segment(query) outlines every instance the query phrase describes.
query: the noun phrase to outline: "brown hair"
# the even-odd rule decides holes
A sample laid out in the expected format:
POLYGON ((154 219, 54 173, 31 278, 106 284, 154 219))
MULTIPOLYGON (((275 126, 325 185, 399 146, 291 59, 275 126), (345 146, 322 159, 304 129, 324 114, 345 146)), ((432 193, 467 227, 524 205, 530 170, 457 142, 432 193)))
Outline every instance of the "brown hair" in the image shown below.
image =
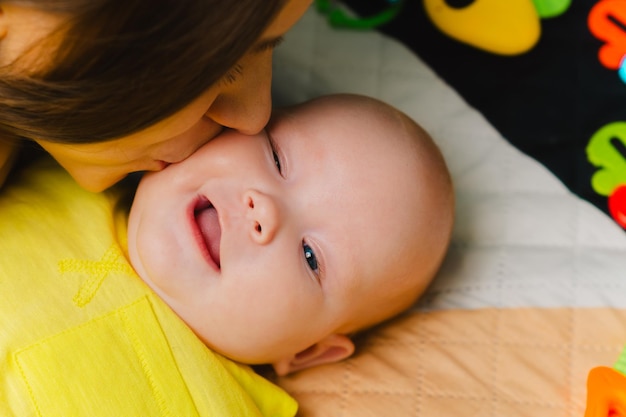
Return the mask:
POLYGON ((40 139, 64 143, 85 143, 109 140, 141 130, 178 111, 223 77, 249 49, 285 4, 286 0, 37 0, 11 0, 12 3, 35 7, 44 11, 64 13, 72 17, 62 28, 63 38, 52 59, 52 63, 39 72, 25 73, 9 66, 0 68, 0 139, 40 139))

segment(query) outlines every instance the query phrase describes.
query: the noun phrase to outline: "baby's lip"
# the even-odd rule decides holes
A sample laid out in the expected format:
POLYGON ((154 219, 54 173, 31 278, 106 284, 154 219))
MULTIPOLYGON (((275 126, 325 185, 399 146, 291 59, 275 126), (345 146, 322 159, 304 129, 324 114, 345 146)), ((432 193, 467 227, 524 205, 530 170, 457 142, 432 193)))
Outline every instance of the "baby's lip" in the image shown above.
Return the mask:
POLYGON ((200 197, 195 203, 193 207, 193 218, 195 237, 201 252, 209 264, 219 270, 221 268, 220 257, 220 248, 221 230, 218 213, 216 209, 206 197, 200 197))

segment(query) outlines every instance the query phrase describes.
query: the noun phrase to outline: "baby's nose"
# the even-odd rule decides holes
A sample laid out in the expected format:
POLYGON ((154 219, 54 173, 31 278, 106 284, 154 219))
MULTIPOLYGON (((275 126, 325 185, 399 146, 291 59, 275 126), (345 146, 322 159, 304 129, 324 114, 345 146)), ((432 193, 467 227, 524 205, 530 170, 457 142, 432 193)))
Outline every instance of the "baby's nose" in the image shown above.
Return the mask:
POLYGON ((279 212, 278 207, 275 201, 271 196, 255 190, 251 190, 246 193, 245 199, 247 206, 247 217, 250 222, 250 234, 253 240, 260 244, 265 244, 270 242, 275 236, 279 226, 279 212))

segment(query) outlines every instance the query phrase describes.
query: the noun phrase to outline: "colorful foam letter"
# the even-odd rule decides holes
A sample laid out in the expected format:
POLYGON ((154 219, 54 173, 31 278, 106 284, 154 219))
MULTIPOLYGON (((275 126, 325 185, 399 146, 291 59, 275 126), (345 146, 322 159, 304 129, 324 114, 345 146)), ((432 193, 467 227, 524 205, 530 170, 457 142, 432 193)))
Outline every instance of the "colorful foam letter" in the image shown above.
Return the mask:
POLYGON ((550 18, 558 16, 564 13, 569 7, 571 3, 571 0, 533 0, 534 5, 538 13, 541 18, 550 18))
POLYGON ((622 0, 601 0, 591 10, 588 17, 588 27, 592 34, 597 38, 606 43, 599 49, 598 57, 602 65, 611 70, 618 70, 623 57, 626 55, 626 32, 623 28, 626 24, 626 1, 622 0))
MULTIPOLYGON (((463 7, 454 7, 449 5, 449 1, 443 0, 424 0, 425 9, 430 19, 442 32, 459 41, 495 54, 508 55, 516 55, 530 50, 539 40, 541 31, 539 16, 532 0, 478 0, 470 1, 468 5, 463 7)), ((546 2, 539 0, 541 4, 546 2)))
POLYGON ((604 196, 608 196, 612 194, 616 188, 622 185, 626 185, 626 159, 615 146, 613 141, 620 141, 626 148, 626 122, 614 122, 606 125, 601 128, 593 135, 588 144, 586 149, 587 157, 591 164, 599 168, 592 177, 591 184, 594 190, 599 194, 604 196))
POLYGON ((592 369, 588 375, 587 388, 587 407, 585 413, 585 417, 626 417, 626 378, 622 374, 615 370, 607 367, 598 367, 592 369))

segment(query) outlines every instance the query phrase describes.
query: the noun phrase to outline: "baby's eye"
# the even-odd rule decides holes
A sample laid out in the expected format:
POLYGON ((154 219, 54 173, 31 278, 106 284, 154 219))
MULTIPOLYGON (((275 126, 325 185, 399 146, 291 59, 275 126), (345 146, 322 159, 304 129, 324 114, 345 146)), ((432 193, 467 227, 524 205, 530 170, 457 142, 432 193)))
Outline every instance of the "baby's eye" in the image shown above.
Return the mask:
POLYGON ((272 153, 274 161, 275 164, 279 173, 283 172, 282 171, 281 162, 280 163, 280 158, 276 151, 272 149, 272 153))
POLYGON ((270 134, 268 132, 267 136, 267 140, 268 140, 274 162, 279 174, 282 176, 282 170, 281 155, 279 147, 278 149, 270 134))
POLYGON ((303 242, 303 247, 304 255, 308 265, 312 271, 316 274, 318 274, 319 270, 317 258, 314 251, 313 250, 308 244, 304 243, 303 242))

